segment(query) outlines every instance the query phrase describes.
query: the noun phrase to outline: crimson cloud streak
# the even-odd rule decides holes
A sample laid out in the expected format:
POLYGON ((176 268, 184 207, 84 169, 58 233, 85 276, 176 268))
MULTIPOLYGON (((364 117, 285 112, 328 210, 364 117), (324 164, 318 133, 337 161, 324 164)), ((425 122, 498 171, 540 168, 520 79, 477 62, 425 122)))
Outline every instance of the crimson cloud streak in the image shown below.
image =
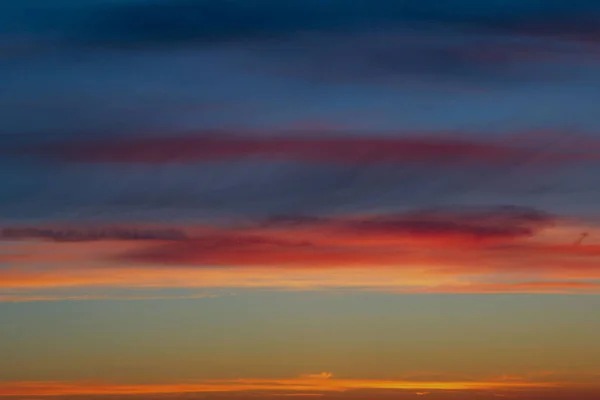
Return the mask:
POLYGON ((584 146, 579 149, 561 150, 552 153, 543 148, 503 143, 477 141, 472 139, 424 137, 420 136, 406 137, 326 137, 309 132, 303 136, 247 137, 225 133, 215 134, 211 132, 179 137, 116 139, 111 141, 67 142, 46 145, 36 149, 15 150, 15 152, 31 153, 70 162, 91 163, 182 163, 216 161, 252 157, 276 160, 342 164, 382 163, 448 165, 509 165, 539 158, 538 162, 547 163, 599 160, 600 155, 584 146))

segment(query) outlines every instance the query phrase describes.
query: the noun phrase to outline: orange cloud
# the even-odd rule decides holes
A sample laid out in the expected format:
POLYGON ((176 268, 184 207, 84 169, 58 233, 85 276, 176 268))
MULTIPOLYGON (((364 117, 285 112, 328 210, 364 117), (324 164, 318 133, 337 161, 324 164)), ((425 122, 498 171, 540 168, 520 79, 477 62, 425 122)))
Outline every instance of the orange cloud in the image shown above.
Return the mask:
POLYGON ((390 268, 378 270, 375 275, 370 268, 357 268, 353 269, 343 268, 332 269, 298 268, 290 269, 274 267, 268 268, 205 268, 159 267, 94 267, 58 267, 41 270, 34 268, 9 268, 0 270, 0 280, 4 289, 19 290, 26 290, 60 288, 103 287, 132 288, 234 288, 259 289, 312 290, 341 287, 346 288, 358 288, 367 287, 391 290, 406 286, 418 288, 422 286, 443 283, 454 284, 459 283, 453 276, 446 277, 433 274, 427 275, 423 269, 417 268, 398 270, 390 268))
POLYGON ((537 293, 560 294, 583 293, 596 294, 600 294, 600 283, 575 281, 541 281, 537 282, 492 283, 479 283, 431 287, 421 290, 424 292, 447 293, 458 294, 460 293, 468 294, 505 293, 537 293))
POLYGON ((136 300, 140 301, 147 300, 164 300, 187 299, 192 299, 213 298, 217 295, 205 294, 177 295, 163 296, 153 295, 123 295, 119 296, 111 295, 74 295, 62 294, 50 295, 14 294, 12 295, 0 295, 0 302, 5 303, 18 303, 41 302, 75 301, 83 301, 124 300, 136 300))
MULTIPOLYGON (((579 280, 546 280, 534 281, 514 278, 508 283, 497 283, 486 275, 481 275, 480 282, 470 282, 458 272, 451 273, 431 271, 425 266, 410 266, 402 269, 388 268, 336 268, 225 268, 176 268, 168 267, 104 268, 100 267, 80 268, 51 268, 41 271, 34 269, 10 269, 0 270, 1 289, 9 292, 0 295, 0 301, 12 302, 21 301, 96 300, 112 299, 141 300, 154 297, 136 294, 92 296, 69 295, 67 290, 96 288, 145 289, 154 288, 219 289, 304 291, 309 290, 347 290, 378 291, 392 293, 554 293, 590 294, 600 293, 600 283, 591 281, 579 280), (52 294, 52 290, 61 290, 56 294, 52 294)), ((181 297, 175 296, 158 296, 165 299, 181 297)))
POLYGON ((299 392, 341 392, 355 390, 380 390, 417 391, 432 390, 438 391, 505 390, 521 390, 568 387, 573 385, 565 383, 550 382, 450 381, 439 382, 433 381, 428 382, 422 381, 417 382, 388 380, 317 379, 311 378, 294 378, 290 379, 252 379, 214 380, 169 384, 113 384, 87 381, 65 382, 0 382, 0 396, 67 396, 112 395, 168 394, 181 393, 226 392, 243 392, 258 391, 265 392, 276 391, 299 392))

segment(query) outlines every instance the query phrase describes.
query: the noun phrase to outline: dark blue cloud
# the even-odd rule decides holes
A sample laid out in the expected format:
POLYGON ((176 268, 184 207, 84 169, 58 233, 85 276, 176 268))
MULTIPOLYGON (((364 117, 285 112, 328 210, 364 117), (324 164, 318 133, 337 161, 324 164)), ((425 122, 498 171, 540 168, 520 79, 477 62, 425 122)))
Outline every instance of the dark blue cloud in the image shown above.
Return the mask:
POLYGON ((169 44, 188 41, 250 40, 260 38, 273 38, 292 35, 302 32, 340 32, 354 30, 369 30, 407 24, 443 24, 463 29, 484 30, 520 29, 537 26, 561 34, 570 34, 595 31, 600 14, 600 3, 593 0, 499 0, 492 1, 464 0, 427 1, 417 0, 331 0, 326 2, 317 0, 169 0, 114 0, 110 1, 92 0, 79 1, 61 0, 50 2, 35 0, 25 0, 18 2, 7 2, 0 6, 0 32, 61 34, 75 41, 87 41, 109 44, 169 44))
MULTIPOLYGON (((503 85, 538 79, 564 79, 565 73, 558 68, 548 71, 538 67, 539 62, 589 54, 589 49, 565 48, 558 44, 530 40, 548 34, 562 37, 577 36, 577 40, 596 34, 600 19, 600 5, 589 1, 495 1, 482 3, 469 0, 440 1, 434 3, 417 0, 386 1, 382 0, 331 1, 217 0, 165 0, 143 1, 130 0, 112 1, 89 0, 77 3, 69 0, 46 3, 29 0, 21 4, 0 7, 0 26, 10 35, 0 39, 9 42, 11 50, 3 52, 0 42, 0 55, 47 52, 51 54, 56 48, 72 48, 79 58, 88 58, 83 53, 90 50, 125 49, 170 49, 181 46, 197 49, 224 50, 223 43, 234 44, 236 49, 255 58, 247 65, 239 64, 239 68, 254 68, 271 73, 300 76, 318 81, 339 80, 350 82, 362 80, 387 84, 392 80, 431 79, 503 85)), ((57 54, 61 57, 73 57, 73 54, 57 54)), ((112 53, 104 57, 119 57, 112 53)))
POLYGON ((188 41, 242 40, 277 38, 305 32, 342 32, 388 28, 408 24, 443 24, 462 29, 483 30, 520 29, 537 26, 547 26, 558 33, 571 33, 584 32, 595 28, 600 12, 600 6, 597 1, 577 0, 572 1, 562 0, 513 0, 495 1, 453 0, 430 2, 419 0, 359 0, 353 1, 335 0, 326 2, 315 0, 294 0, 288 1, 266 0, 245 1, 239 0, 168 0, 124 4, 108 10, 105 17, 98 19, 91 29, 92 38, 120 43, 168 43, 188 41))
MULTIPOLYGON (((566 74, 557 67, 551 71, 539 68, 539 61, 590 55, 589 49, 565 48, 560 44, 534 41, 541 34, 592 36, 599 26, 600 6, 591 1, 497 1, 481 3, 469 0, 440 1, 433 3, 414 0, 387 1, 381 0, 334 1, 300 0, 283 1, 201 0, 108 1, 90 0, 79 2, 65 0, 49 3, 29 0, 16 5, 0 6, 0 25, 10 35, 0 38, 0 58, 9 54, 51 52, 59 48, 70 48, 82 62, 89 62, 90 57, 83 54, 91 50, 124 49, 168 49, 184 45, 200 50, 212 49, 223 50, 222 43, 236 44, 236 50, 255 58, 251 62, 239 65, 240 69, 256 68, 269 73, 298 75, 319 81, 335 79, 349 82, 364 80, 390 83, 390 79, 437 79, 472 83, 521 84, 524 80, 545 79, 563 79, 566 74), (9 42, 11 50, 2 52, 2 40, 9 42)), ((72 58, 73 54, 58 53, 54 56, 53 63, 62 58, 72 58)), ((22 65, 13 64, 12 68, 23 69, 22 65)), ((104 58, 120 56, 105 53, 104 58)))

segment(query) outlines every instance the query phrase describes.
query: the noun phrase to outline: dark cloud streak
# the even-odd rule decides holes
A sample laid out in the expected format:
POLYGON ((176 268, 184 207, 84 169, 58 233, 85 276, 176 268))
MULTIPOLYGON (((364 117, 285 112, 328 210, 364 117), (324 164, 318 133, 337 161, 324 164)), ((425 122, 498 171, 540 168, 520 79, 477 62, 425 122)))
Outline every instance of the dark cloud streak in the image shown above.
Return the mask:
MULTIPOLYGON (((38 147, 27 146, 12 150, 11 154, 29 154, 52 158, 67 162, 86 163, 129 163, 152 164, 185 163, 231 160, 248 157, 256 157, 273 160, 344 164, 370 164, 375 163, 453 165, 508 165, 538 157, 541 151, 531 148, 513 146, 506 144, 455 138, 438 138, 422 136, 389 138, 363 137, 320 137, 310 133, 304 136, 280 137, 258 137, 221 134, 155 138, 148 138, 61 142, 38 147)), ((563 162, 599 159, 600 154, 582 151, 572 151, 561 153, 548 154, 540 159, 541 163, 563 162)))
POLYGON ((555 218, 549 214, 526 208, 509 206, 497 208, 490 210, 476 211, 429 210, 407 213, 403 215, 390 215, 361 218, 339 219, 314 218, 306 217, 276 217, 266 221, 262 226, 268 228, 284 227, 288 229, 301 228, 314 228, 341 234, 351 234, 367 237, 372 234, 386 236, 439 237, 443 238, 456 237, 483 241, 488 240, 507 240, 532 236, 542 228, 552 226, 555 218))
POLYGON ((554 223, 555 217, 537 210, 515 207, 501 207, 483 211, 466 211, 428 210, 400 215, 383 215, 367 217, 351 217, 334 219, 297 216, 287 216, 274 217, 258 223, 197 236, 191 236, 189 240, 151 247, 118 257, 121 260, 154 264, 212 266, 290 266, 298 265, 324 267, 368 265, 395 265, 412 256, 417 249, 412 247, 419 242, 432 251, 448 250, 457 245, 483 249, 501 244, 508 244, 531 237, 554 223))
POLYGON ((38 239, 59 242, 73 242, 106 241, 114 240, 125 241, 174 241, 187 239, 187 235, 182 231, 174 229, 155 230, 122 228, 77 229, 59 228, 15 227, 0 228, 0 239, 9 240, 17 240, 38 239))
POLYGON ((557 33, 575 31, 575 27, 588 28, 599 17, 600 9, 597 2, 584 0, 527 1, 479 2, 474 0, 442 1, 434 3, 417 0, 400 0, 392 2, 382 0, 334 1, 297 0, 283 2, 271 0, 260 0, 251 2, 206 0, 177 0, 125 4, 108 10, 106 15, 92 31, 97 40, 118 43, 155 44, 176 43, 193 41, 208 42, 231 40, 268 39, 286 37, 302 32, 345 32, 368 29, 374 27, 392 27, 405 24, 445 24, 456 28, 477 31, 504 31, 521 30, 525 27, 543 25, 552 26, 557 33))

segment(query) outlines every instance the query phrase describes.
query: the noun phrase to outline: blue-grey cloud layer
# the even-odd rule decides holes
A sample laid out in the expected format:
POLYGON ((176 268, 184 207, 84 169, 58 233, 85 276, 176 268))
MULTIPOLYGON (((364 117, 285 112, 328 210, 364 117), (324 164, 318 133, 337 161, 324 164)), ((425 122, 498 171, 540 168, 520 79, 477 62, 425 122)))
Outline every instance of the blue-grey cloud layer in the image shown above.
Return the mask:
POLYGON ((455 132, 480 140, 502 139, 505 135, 551 129, 562 133, 539 139, 541 158, 576 140, 578 131, 593 139, 600 125, 596 110, 600 95, 597 37, 600 6, 597 1, 328 1, 66 1, 43 2, 30 0, 0 5, 0 72, 4 78, 0 95, 0 185, 0 217, 4 220, 78 218, 82 217, 163 219, 280 213, 320 214, 403 209, 442 204, 515 204, 544 208, 559 213, 595 213, 599 197, 594 162, 555 166, 548 170, 528 166, 464 168, 442 168, 436 164, 416 168, 400 165, 324 165, 257 158, 186 165, 70 165, 4 150, 21 146, 80 140, 107 140, 115 142, 124 137, 173 136, 216 129, 284 135, 298 127, 319 134, 319 124, 331 125, 339 136, 398 136, 455 132))
POLYGON ((525 1, 513 0, 496 1, 454 0, 427 2, 416 0, 400 0, 392 2, 381 0, 336 1, 294 0, 283 2, 272 0, 245 1, 241 0, 225 0, 81 1, 77 2, 65 0, 48 3, 40 1, 27 0, 3 6, 6 16, 13 20, 4 30, 28 29, 33 31, 56 30, 72 31, 80 29, 99 40, 116 41, 168 42, 186 40, 242 39, 283 36, 303 31, 344 31, 411 23, 440 23, 472 29, 518 29, 528 25, 553 25, 557 32, 569 33, 590 30, 600 12, 600 6, 594 0, 529 0, 525 1))

